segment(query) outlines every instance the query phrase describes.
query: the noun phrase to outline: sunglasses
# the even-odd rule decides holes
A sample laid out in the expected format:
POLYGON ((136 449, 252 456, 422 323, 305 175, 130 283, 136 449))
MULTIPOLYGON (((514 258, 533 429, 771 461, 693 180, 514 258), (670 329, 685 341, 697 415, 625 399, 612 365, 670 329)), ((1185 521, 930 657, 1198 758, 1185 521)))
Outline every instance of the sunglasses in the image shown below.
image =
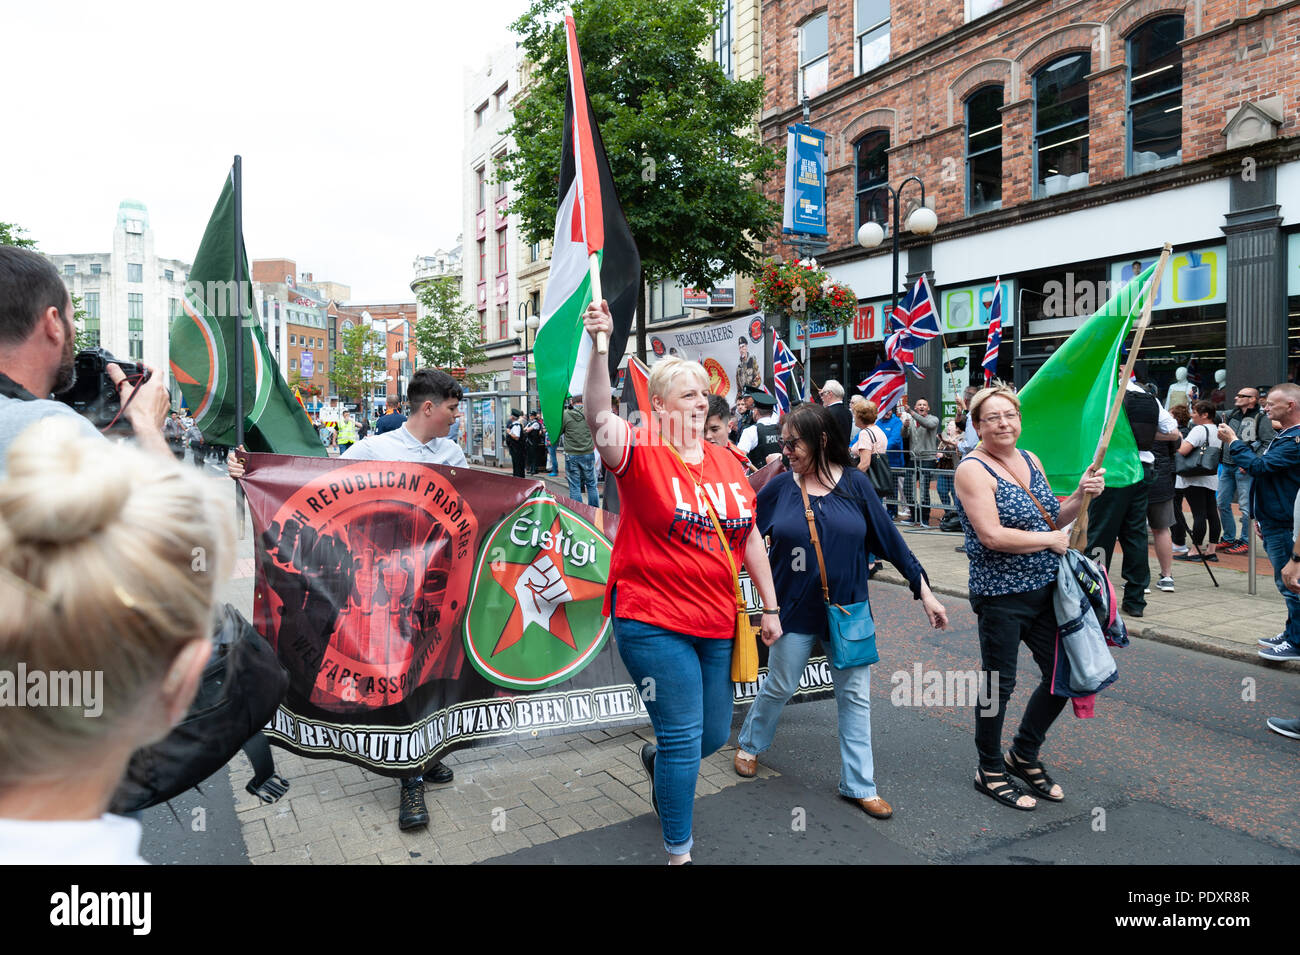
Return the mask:
POLYGON ((792 439, 782 439, 780 443, 783 451, 789 451, 795 448, 799 443, 800 439, 796 438, 792 439))

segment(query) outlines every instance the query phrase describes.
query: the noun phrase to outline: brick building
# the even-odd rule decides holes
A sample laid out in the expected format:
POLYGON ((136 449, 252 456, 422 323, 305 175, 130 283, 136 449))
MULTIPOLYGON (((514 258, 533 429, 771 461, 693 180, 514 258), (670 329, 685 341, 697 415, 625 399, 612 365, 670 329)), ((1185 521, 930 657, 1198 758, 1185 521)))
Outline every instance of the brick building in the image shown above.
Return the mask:
MULTIPOLYGON (((946 354, 974 378, 981 360, 994 278, 1002 277, 1005 332, 999 374, 1022 383, 1098 303, 1098 296, 1153 260, 1166 240, 1175 250, 1143 349, 1164 398, 1177 368, 1189 365, 1208 396, 1217 369, 1226 369, 1228 395, 1242 385, 1295 379, 1300 331, 1300 79, 1300 3, 1267 4, 1253 0, 941 0, 891 9, 888 0, 763 0, 763 70, 769 84, 760 131, 772 148, 783 148, 787 126, 804 120, 827 133, 828 249, 817 261, 860 296, 860 321, 814 347, 813 376, 860 380, 882 354, 882 318, 892 290, 890 239, 869 253, 855 239, 863 222, 893 220, 889 186, 917 176, 940 223, 933 235, 915 237, 900 229, 902 274, 932 276, 946 340, 919 351, 923 370, 934 370, 946 354)), ((937 399, 947 383, 942 372, 908 386, 912 394, 937 399)), ((902 222, 922 193, 912 182, 901 193, 902 222)), ((773 239, 767 250, 790 259, 792 247, 773 239)), ((774 176, 768 188, 780 199, 782 177, 774 176)))

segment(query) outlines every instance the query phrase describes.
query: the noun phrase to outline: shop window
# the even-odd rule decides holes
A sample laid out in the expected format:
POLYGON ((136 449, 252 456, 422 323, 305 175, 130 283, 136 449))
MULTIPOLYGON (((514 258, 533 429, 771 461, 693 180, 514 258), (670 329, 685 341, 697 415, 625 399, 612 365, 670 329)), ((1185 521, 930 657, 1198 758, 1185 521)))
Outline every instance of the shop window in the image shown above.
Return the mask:
POLYGON ((1003 89, 1000 85, 981 88, 966 101, 967 155, 967 212, 972 215, 1001 208, 1002 158, 1002 133, 1001 108, 1003 104, 1003 89))
POLYGON ((868 133, 854 144, 855 168, 855 230, 863 224, 870 221, 886 223, 888 219, 888 165, 889 131, 877 130, 868 133))
POLYGON ((886 62, 890 55, 890 0, 856 0, 855 9, 856 24, 855 29, 855 50, 859 73, 865 73, 886 62))
POLYGON ((1088 185, 1089 101, 1087 77, 1091 70, 1089 53, 1071 53, 1050 63, 1034 75, 1035 115, 1035 199, 1088 185))
POLYGON ((824 12, 804 22, 799 28, 799 79, 798 99, 813 98, 826 91, 828 84, 828 15, 824 12))
POLYGON ((1138 174, 1178 164, 1181 160, 1182 71, 1180 43, 1184 35, 1184 19, 1180 16, 1167 16, 1150 21, 1131 34, 1127 42, 1128 78, 1128 175, 1138 174))

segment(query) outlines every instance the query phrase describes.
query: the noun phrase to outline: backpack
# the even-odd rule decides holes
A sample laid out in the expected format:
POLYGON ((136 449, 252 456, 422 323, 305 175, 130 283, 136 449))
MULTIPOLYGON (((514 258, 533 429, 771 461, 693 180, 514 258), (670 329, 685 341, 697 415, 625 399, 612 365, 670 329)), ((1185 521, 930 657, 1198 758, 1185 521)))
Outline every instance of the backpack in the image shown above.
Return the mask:
POLYGON ((268 803, 278 800, 290 784, 275 773, 269 743, 260 730, 274 715, 287 690, 290 679, 272 647, 232 605, 226 603, 218 610, 213 650, 203 674, 197 694, 185 717, 165 738, 134 753, 108 811, 119 814, 142 810, 166 801, 204 781, 224 766, 243 748, 253 765, 255 774, 245 789, 268 803))

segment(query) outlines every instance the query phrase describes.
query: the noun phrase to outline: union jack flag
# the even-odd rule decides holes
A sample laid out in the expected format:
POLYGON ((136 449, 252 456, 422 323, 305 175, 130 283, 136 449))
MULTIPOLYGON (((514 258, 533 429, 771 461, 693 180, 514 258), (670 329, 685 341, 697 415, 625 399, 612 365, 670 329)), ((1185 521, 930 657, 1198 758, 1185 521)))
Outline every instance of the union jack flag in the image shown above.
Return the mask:
POLYGON ((990 308, 990 320, 986 345, 986 352, 982 363, 984 370, 985 383, 987 384, 994 378, 996 374, 1002 327, 1001 322, 1001 294, 1000 277, 994 281, 993 299, 990 308))
POLYGON ((773 375, 777 401, 780 413, 784 414, 790 410, 793 401, 803 400, 794 371, 797 361, 793 354, 779 336, 777 330, 773 328, 773 375))
POLYGON ((906 376, 902 365, 895 359, 887 359, 879 365, 859 384, 858 389, 867 399, 876 403, 879 414, 883 414, 895 405, 906 388, 906 376))
POLYGON ((940 331, 937 321, 937 310, 925 276, 922 274, 892 312, 890 321, 893 332, 885 342, 886 357, 894 360, 920 378, 925 377, 914 365, 916 349, 939 335, 940 331))

